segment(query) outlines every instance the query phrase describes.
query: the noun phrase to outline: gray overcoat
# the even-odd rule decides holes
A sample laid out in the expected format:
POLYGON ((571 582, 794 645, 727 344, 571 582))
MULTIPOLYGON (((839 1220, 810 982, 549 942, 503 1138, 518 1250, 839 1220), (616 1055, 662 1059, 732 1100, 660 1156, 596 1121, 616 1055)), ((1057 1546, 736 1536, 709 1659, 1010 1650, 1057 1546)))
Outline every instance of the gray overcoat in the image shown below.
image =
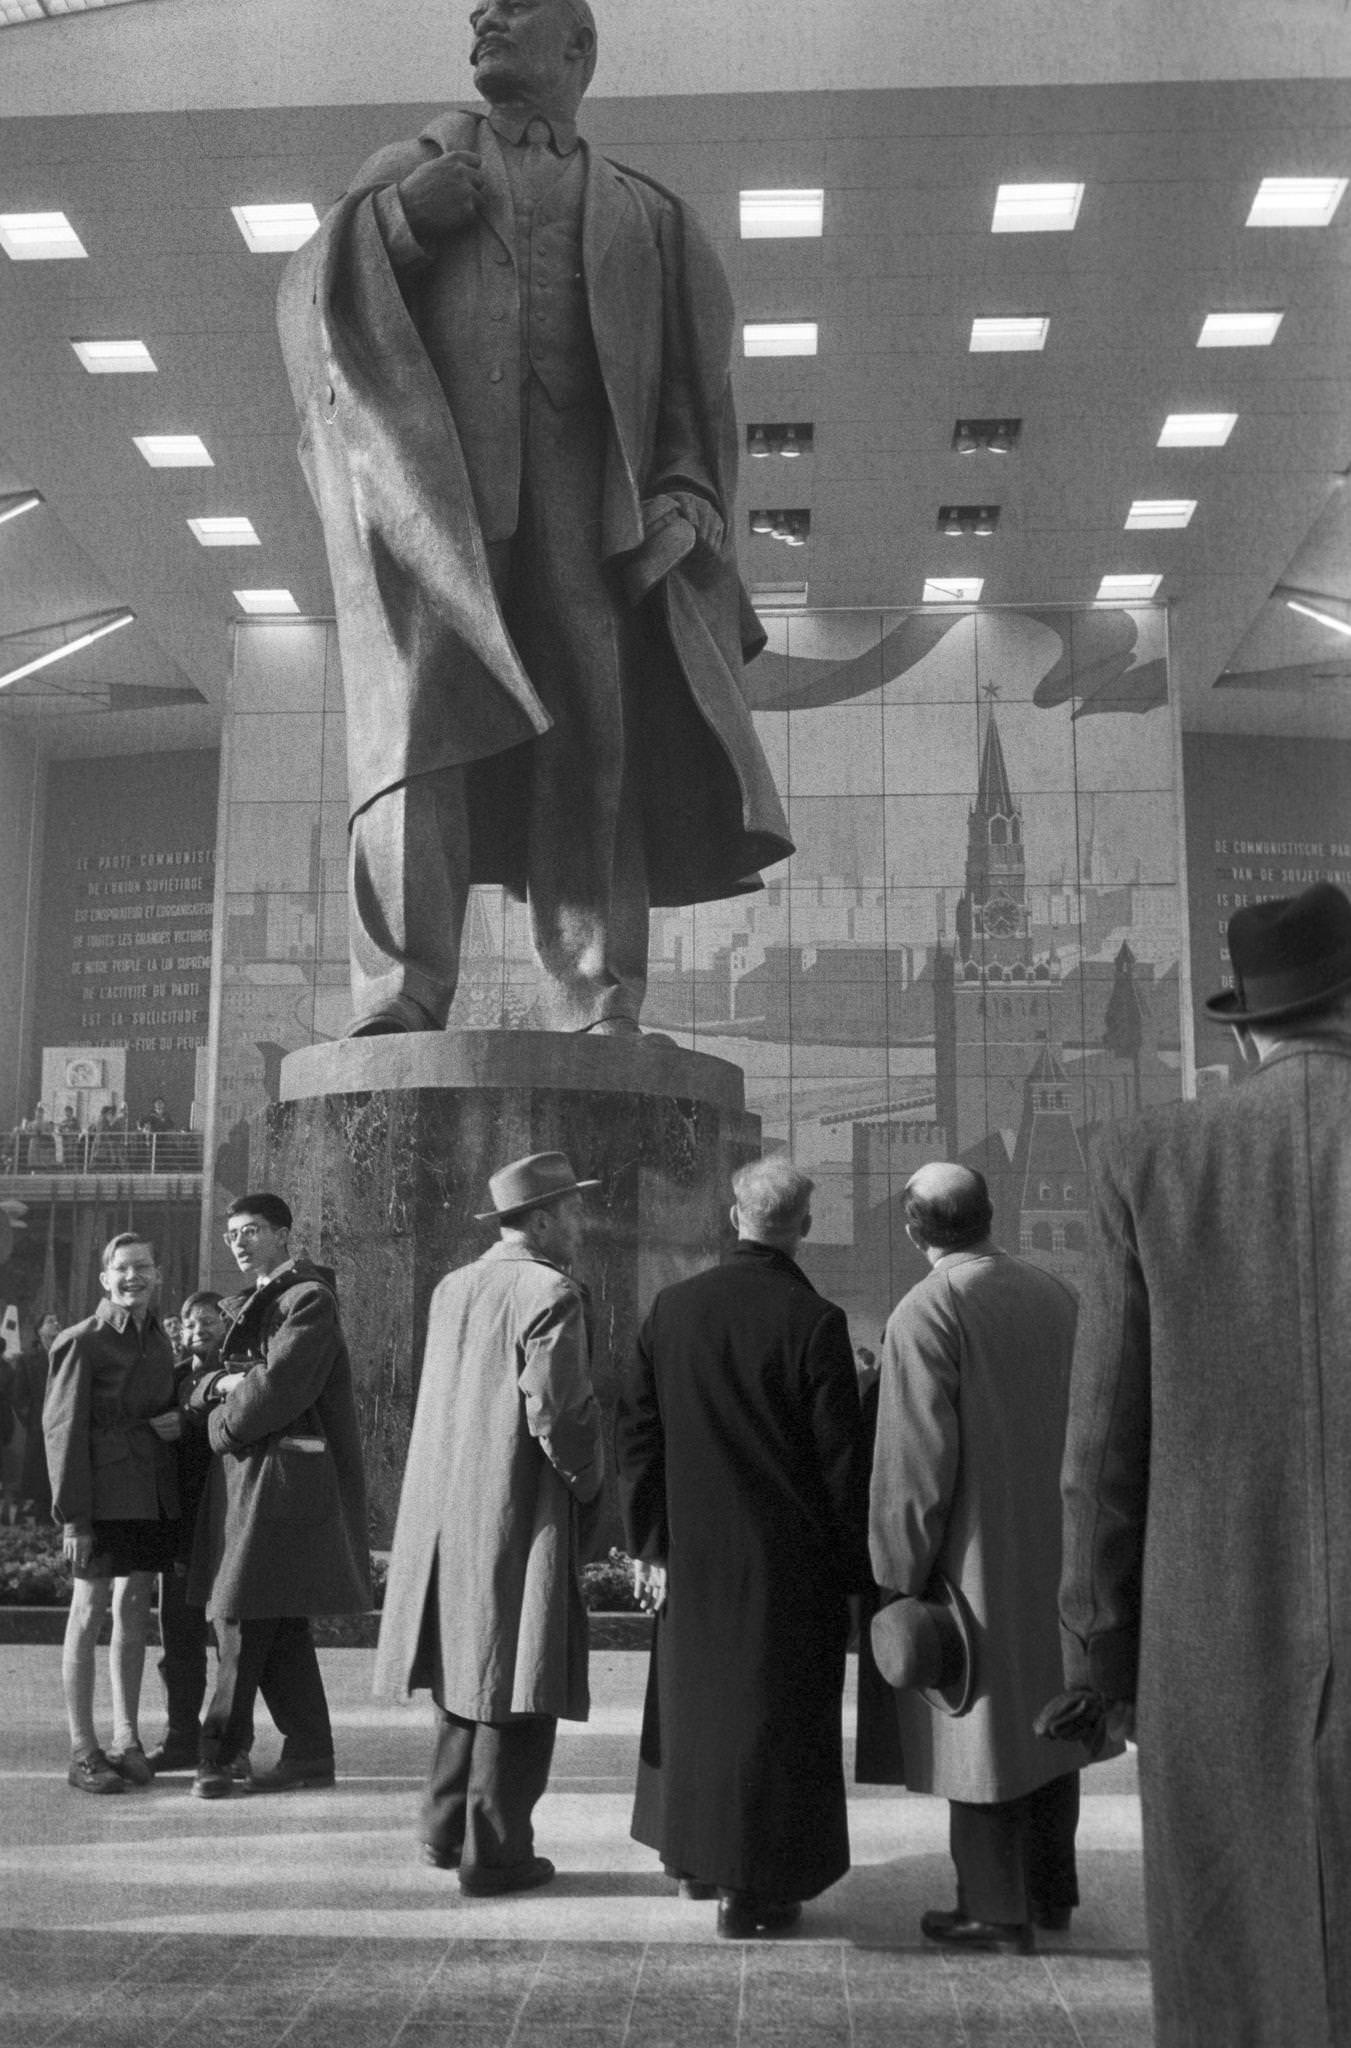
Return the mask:
POLYGON ((1292 1039, 1236 1089, 1108 1128, 1095 1151, 1092 1257, 1075 1365, 1064 1473, 1066 1548, 1062 1609, 1067 1678, 1137 1702, 1147 1901, 1158 2048, 1346 2048, 1351 2022, 1351 1037, 1292 1039))
POLYGON ((208 1434, 214 1456, 197 1518, 187 1597, 213 1615, 238 1619, 361 1612, 371 1606, 365 1484, 351 1369, 334 1293, 317 1268, 297 1258, 270 1275, 251 1291, 224 1304, 233 1319, 221 1354, 222 1371, 245 1370, 244 1380, 222 1401, 214 1401, 212 1379, 204 1380, 192 1399, 208 1409, 208 1434), (321 1452, 299 1448, 296 1438, 325 1445, 321 1452))
POLYGON ((375 1691, 400 1696, 427 1686, 442 1707, 467 1719, 492 1722, 517 1713, 588 1718, 587 1621, 581 1590, 582 1539, 579 1508, 598 1496, 603 1473, 601 1417, 590 1379, 587 1298, 582 1285, 514 1240, 501 1240, 475 1262, 444 1277, 432 1296, 423 1366, 392 1548, 374 1681, 375 1691), (434 1629, 423 1627, 430 1599, 434 1629))
POLYGON ((1090 1761, 1082 1746, 1039 1740, 1032 1729, 1037 1712, 1062 1688, 1056 1606, 1061 1563, 1060 1469, 1076 1315, 1075 1296, 1058 1278, 1027 1261, 992 1248, 946 1254, 899 1303, 885 1329, 871 1498, 870 1544, 874 1576, 881 1587, 920 1596, 937 1565, 960 1590, 974 1617, 977 1690, 970 1712, 954 1718, 930 1707, 917 1692, 896 1693, 905 1784, 913 1790, 978 1804, 1016 1798, 1090 1761))
MULTIPOLYGON (((526 888, 514 791, 522 787, 519 749, 550 722, 510 639, 491 583, 485 542, 512 532, 519 447, 510 409, 521 403, 520 317, 513 206, 499 142, 480 111, 450 109, 413 140, 379 151, 286 270, 279 305, 280 335, 301 423, 300 457, 324 523, 345 676, 351 814, 409 778, 457 765, 468 770, 471 880, 526 888), (396 182, 421 163, 457 148, 480 154, 486 190, 480 223, 436 247, 437 357, 451 383, 445 389, 424 343, 416 287, 403 294, 385 239, 399 237, 396 182)), ((691 213, 653 181, 587 150, 582 265, 589 317, 610 416, 600 523, 602 555, 645 623, 643 673, 632 678, 644 733, 635 769, 640 781, 652 902, 674 904, 723 897, 758 885, 758 868, 792 852, 783 813, 744 699, 742 663, 765 639, 737 574, 734 549, 737 441, 731 397, 732 303, 717 255, 691 213), (722 513, 728 533, 716 556, 701 547, 670 493, 692 487, 722 513)))

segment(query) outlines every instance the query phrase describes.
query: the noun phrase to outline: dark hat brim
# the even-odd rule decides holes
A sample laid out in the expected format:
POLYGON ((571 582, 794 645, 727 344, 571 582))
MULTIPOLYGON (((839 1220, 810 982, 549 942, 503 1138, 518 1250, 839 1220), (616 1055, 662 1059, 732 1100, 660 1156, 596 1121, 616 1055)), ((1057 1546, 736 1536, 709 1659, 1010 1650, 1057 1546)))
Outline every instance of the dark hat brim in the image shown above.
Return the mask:
POLYGON ((947 1608, 959 1632, 962 1648, 961 1670, 948 1685, 919 1688, 920 1695, 933 1708, 955 1718, 967 1714, 974 1702, 976 1688, 975 1621, 962 1591, 940 1570, 935 1568, 925 1598, 947 1608))
POLYGON ((1224 1024, 1275 1023, 1300 1016, 1323 1007, 1351 989, 1351 970, 1314 992, 1305 994, 1294 1000, 1256 1006, 1245 1005, 1236 989, 1224 990, 1206 999, 1203 1006, 1206 1013, 1212 1020, 1224 1024))
POLYGON ((502 1220, 554 1202, 572 1193, 589 1191, 602 1185, 600 1179, 583 1179, 551 1190, 504 1209, 475 1213, 474 1220, 479 1221, 502 1220))

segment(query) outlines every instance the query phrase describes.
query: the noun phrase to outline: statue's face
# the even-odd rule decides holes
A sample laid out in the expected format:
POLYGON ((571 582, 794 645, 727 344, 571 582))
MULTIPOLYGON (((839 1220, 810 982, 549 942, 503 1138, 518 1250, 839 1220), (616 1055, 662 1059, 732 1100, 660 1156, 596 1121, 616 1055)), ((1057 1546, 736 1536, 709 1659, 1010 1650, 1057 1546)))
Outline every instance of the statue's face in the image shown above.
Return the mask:
POLYGON ((469 17, 472 34, 471 57, 477 89, 489 100, 535 101, 555 95, 569 83, 578 49, 579 27, 575 17, 562 0, 482 0, 469 17))

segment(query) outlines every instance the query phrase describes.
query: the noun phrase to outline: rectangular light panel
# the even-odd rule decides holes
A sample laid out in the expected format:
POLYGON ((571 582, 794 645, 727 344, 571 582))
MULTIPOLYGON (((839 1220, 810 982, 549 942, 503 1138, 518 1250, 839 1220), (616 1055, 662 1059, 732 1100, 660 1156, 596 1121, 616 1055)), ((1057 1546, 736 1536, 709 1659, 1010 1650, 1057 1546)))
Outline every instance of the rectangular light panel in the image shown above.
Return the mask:
POLYGON ((999 185, 991 226, 993 233, 1032 232, 1062 232, 1074 229, 1085 189, 1082 183, 1026 183, 999 185))
POLYGON ((821 188, 744 190, 739 193, 741 239, 821 237, 823 230, 824 192, 821 188))
POLYGON ((1190 414, 1168 414, 1156 445, 1160 447, 1210 447, 1225 446, 1239 416, 1231 413, 1190 414))
POLYGON ((1196 345, 1201 348, 1266 346, 1272 343, 1283 319, 1282 312, 1227 312, 1206 315, 1196 345))
POLYGON ((983 587, 984 578, 942 577, 925 578, 921 600, 926 603, 974 603, 979 600, 983 587))
POLYGON ((1097 600, 1148 600, 1156 594, 1162 579, 1160 574, 1117 574, 1103 576, 1096 594, 1097 600))
POLYGON ((133 437, 135 445, 149 466, 155 468, 214 467, 213 460, 201 439, 194 435, 152 435, 133 437))
POLYGON ((1049 327, 1048 317, 1025 318, 979 318, 973 319, 968 352, 1034 352, 1044 349, 1049 327))
POLYGON ((59 17, 121 4, 128 4, 128 0, 0 0, 0 27, 59 17))
POLYGON ((752 600, 758 611, 772 611, 803 607, 807 604, 808 586, 804 580, 800 582, 752 585, 750 592, 752 600))
POLYGON ((87 252, 67 217, 61 211, 60 212, 0 214, 0 247, 13 261, 78 259, 87 258, 87 252))
POLYGON ((1130 506, 1123 530, 1164 529, 1184 528, 1188 525, 1196 509, 1196 500, 1179 499, 1175 500, 1136 500, 1130 506))
POLYGON ((139 374, 156 373, 157 367, 146 344, 139 339, 73 340, 71 346, 84 368, 91 374, 139 374))
POLYGON ((319 218, 313 204, 294 202, 281 204, 253 204, 232 207, 232 213, 248 248, 254 253, 278 253, 294 251, 308 241, 319 225, 319 218))
POLYGON ((205 547, 256 546, 262 544, 248 517, 217 517, 190 518, 187 523, 200 544, 205 547))
POLYGON ((286 589, 248 589, 233 591, 235 599, 245 613, 254 616, 298 616, 300 608, 292 593, 286 589))
POLYGON ((791 322, 747 323, 743 326, 743 352, 745 357, 800 356, 816 356, 818 346, 818 327, 816 322, 791 322))
POLYGON ((1347 178, 1325 177, 1291 178, 1269 177, 1261 181, 1244 225, 1251 226, 1329 226, 1347 187, 1347 178))

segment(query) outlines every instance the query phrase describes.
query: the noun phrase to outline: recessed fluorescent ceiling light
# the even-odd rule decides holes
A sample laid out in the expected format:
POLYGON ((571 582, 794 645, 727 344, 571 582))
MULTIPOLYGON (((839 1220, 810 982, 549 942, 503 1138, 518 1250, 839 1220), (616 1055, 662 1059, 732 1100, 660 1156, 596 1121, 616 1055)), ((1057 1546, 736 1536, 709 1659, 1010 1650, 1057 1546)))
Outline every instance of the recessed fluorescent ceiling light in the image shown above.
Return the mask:
POLYGON ((38 507, 43 501, 40 494, 34 491, 27 491, 0 495, 0 525, 38 507))
POLYGON ((59 17, 114 5, 127 4, 127 0, 0 0, 0 26, 4 26, 59 17))
POLYGON ((14 261, 87 258, 87 252, 66 216, 60 212, 0 214, 0 247, 14 261))
POLYGON ((1163 578, 1158 574, 1117 574, 1103 576, 1096 594, 1098 600, 1152 599, 1163 578))
POLYGON ((795 356, 813 356, 817 354, 818 336, 817 322, 789 322, 748 323, 743 326, 743 352, 746 357, 795 356))
POLYGON ((202 546, 210 547, 254 546, 261 545, 259 538, 248 517, 218 517, 191 518, 186 522, 202 546))
POLYGON ((1187 526, 1196 508, 1196 500, 1179 499, 1175 500, 1138 500, 1131 503, 1125 524, 1125 530, 1180 528, 1187 526))
POLYGON ((1292 597, 1287 597, 1285 601, 1288 608, 1295 612, 1314 620, 1344 636, 1351 636, 1351 623, 1322 610, 1304 603, 1292 597))
POLYGON ((288 589, 251 589, 234 591, 233 595, 243 611, 251 615, 299 615, 299 604, 288 589))
POLYGON ((128 609, 101 621, 86 631, 7 672, 0 675, 0 688, 49 666, 81 650, 101 638, 133 622, 136 615, 128 609))
POLYGON ((185 467, 214 467, 213 460, 201 439, 195 435, 151 435, 133 437, 135 445, 149 465, 156 468, 185 467))
POLYGON ((999 185, 990 231, 997 233, 1069 231, 1075 226, 1085 187, 1082 183, 1027 183, 999 185))
POLYGON ((1157 443, 1158 447, 1205 447, 1225 445, 1237 420, 1237 415, 1230 413, 1192 414, 1178 413, 1167 416, 1157 443))
POLYGON ((978 318, 973 320, 968 352, 1027 352, 1043 350, 1047 338, 1049 321, 1046 317, 1024 318, 978 318))
POLYGON ((742 190, 739 195, 740 232, 742 239, 820 237, 823 232, 824 193, 822 189, 742 190))
POLYGON ((275 253, 292 251, 304 245, 318 228, 319 220, 315 208, 308 203, 234 205, 231 210, 247 246, 254 253, 275 253))
POLYGON ((1230 312, 1207 314, 1197 341, 1197 347, 1267 346, 1273 341, 1283 319, 1282 312, 1230 312))
POLYGON ((974 603, 979 600, 983 587, 984 578, 934 577, 926 578, 923 586, 922 601, 926 603, 974 603))
POLYGON ((1321 177, 1289 178, 1269 177, 1261 181, 1245 224, 1249 226, 1324 226, 1329 225, 1347 187, 1347 178, 1321 177))
POLYGON ((157 367, 145 343, 138 339, 72 341, 71 345, 83 367, 91 374, 143 374, 156 372, 157 367))

